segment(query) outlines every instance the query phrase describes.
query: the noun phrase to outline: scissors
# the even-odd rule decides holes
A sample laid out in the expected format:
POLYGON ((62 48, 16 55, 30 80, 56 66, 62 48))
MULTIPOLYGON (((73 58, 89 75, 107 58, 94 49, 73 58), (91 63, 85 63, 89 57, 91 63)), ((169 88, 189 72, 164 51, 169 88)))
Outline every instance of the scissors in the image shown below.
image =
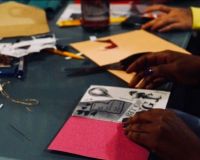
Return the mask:
POLYGON ((100 66, 90 67, 74 68, 65 68, 65 71, 73 71, 67 75, 69 76, 80 76, 92 74, 96 73, 103 72, 109 69, 114 70, 123 70, 125 71, 131 63, 141 56, 147 53, 148 52, 140 52, 142 53, 137 53, 129 56, 123 59, 118 62, 116 62, 100 66))

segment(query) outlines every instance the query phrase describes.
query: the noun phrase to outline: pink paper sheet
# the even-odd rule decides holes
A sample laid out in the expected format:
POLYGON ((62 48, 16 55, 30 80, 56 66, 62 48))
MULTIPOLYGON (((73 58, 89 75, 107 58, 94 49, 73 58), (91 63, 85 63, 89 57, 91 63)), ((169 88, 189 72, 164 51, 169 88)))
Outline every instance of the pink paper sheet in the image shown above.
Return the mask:
POLYGON ((121 124, 112 122, 98 120, 81 117, 72 116, 65 124, 48 148, 49 150, 53 150, 71 153, 85 156, 94 158, 112 160, 132 160, 130 159, 137 160, 147 160, 148 158, 149 152, 145 149, 127 139, 123 132, 121 124))

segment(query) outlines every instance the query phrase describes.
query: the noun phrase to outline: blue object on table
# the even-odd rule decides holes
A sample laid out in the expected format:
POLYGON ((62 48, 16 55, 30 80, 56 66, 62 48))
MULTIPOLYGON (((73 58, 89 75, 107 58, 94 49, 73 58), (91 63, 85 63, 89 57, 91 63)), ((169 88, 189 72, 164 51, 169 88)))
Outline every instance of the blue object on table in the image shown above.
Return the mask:
POLYGON ((12 64, 10 66, 6 67, 0 67, 0 77, 15 77, 19 79, 23 79, 24 77, 24 57, 21 57, 23 58, 13 60, 12 64))

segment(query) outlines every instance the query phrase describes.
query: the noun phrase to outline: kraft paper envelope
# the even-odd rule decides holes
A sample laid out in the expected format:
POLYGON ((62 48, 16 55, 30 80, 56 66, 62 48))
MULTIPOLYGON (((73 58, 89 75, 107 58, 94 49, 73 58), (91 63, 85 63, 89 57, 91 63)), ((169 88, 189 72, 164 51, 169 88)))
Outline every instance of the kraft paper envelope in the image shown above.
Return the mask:
POLYGON ((12 2, 8 2, 0 4, 0 37, 10 37, 23 36, 27 36, 45 33, 49 32, 49 28, 47 22, 45 12, 44 10, 34 7, 14 2, 10 1, 12 2))
MULTIPOLYGON (((110 40, 115 43, 117 47, 109 49, 105 49, 109 44, 104 43, 96 41, 87 41, 83 42, 73 43, 70 45, 82 53, 93 61, 100 66, 120 61, 122 59, 134 54, 142 52, 155 52, 165 50, 172 50, 190 54, 186 51, 186 50, 178 46, 148 32, 143 30, 137 30, 129 32, 128 32, 111 36, 98 39, 99 40, 110 40)), ((130 82, 130 81, 134 75, 134 73, 128 74, 124 71, 108 70, 112 73, 128 83, 130 82)))

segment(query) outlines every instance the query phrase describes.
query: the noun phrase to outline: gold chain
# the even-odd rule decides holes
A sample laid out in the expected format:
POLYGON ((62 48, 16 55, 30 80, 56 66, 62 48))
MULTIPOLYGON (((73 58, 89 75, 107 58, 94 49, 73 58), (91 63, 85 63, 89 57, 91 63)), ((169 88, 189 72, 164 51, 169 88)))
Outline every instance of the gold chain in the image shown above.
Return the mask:
POLYGON ((10 84, 10 81, 5 81, 7 82, 2 82, 4 83, 0 84, 0 91, 2 95, 14 103, 21 104, 29 106, 38 105, 39 103, 39 101, 35 99, 25 99, 22 101, 23 100, 18 100, 11 97, 10 96, 6 91, 5 88, 6 85, 10 84))

